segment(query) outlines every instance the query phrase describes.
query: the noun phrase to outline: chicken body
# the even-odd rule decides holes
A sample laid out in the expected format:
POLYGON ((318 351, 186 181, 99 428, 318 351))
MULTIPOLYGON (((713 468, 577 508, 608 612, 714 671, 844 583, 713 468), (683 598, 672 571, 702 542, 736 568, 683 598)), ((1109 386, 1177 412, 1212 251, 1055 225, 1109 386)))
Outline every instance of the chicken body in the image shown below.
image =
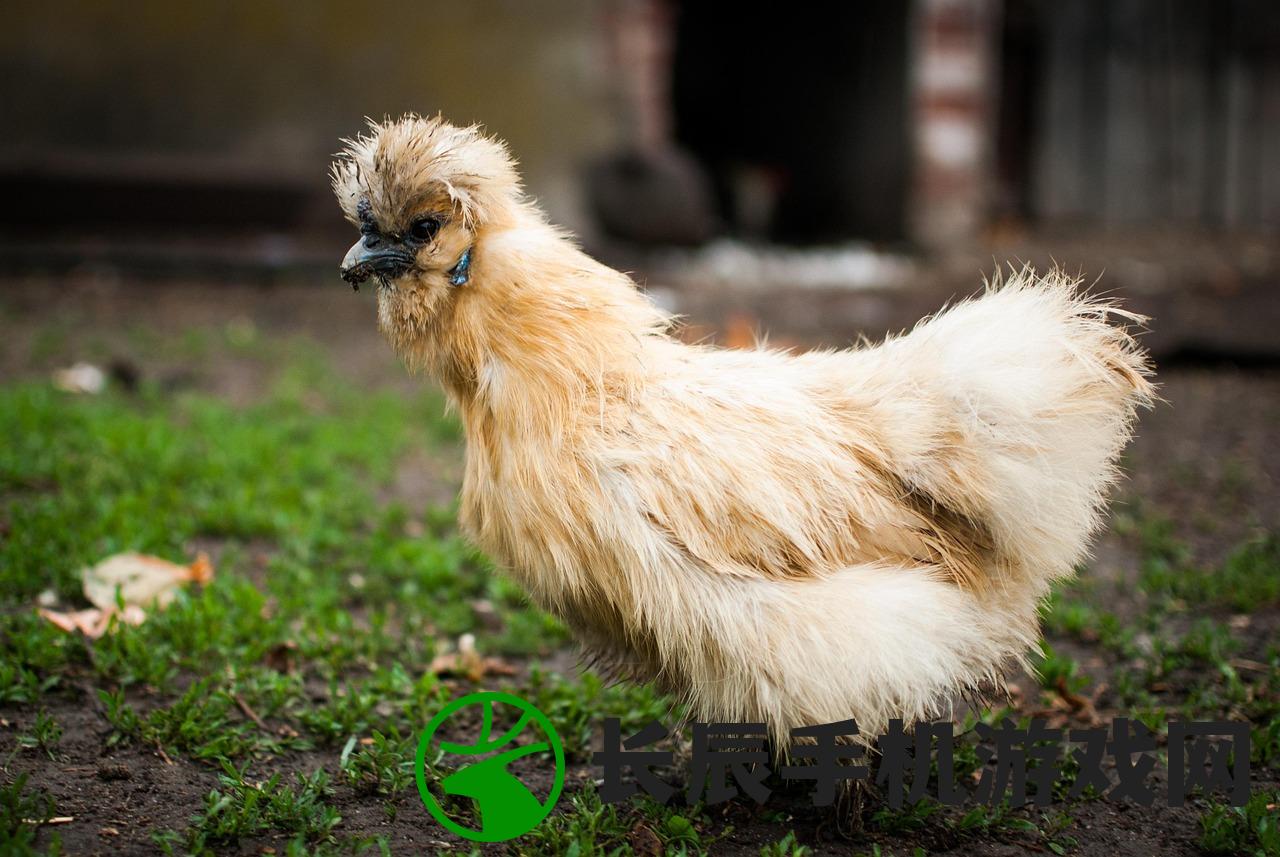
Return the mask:
POLYGON ((994 678, 1038 639, 1037 607, 1052 581, 1070 574, 1095 531, 1137 408, 1152 397, 1145 355, 1113 317, 1123 312, 1077 293, 1076 283, 1056 273, 1041 278, 1028 270, 876 347, 795 355, 775 350, 730 351, 684 344, 667 335, 671 323, 625 277, 585 256, 520 195, 513 174, 479 175, 473 162, 500 163, 478 131, 412 118, 374 128, 335 170, 335 190, 353 221, 371 208, 378 223, 440 210, 439 258, 384 278, 378 292, 380 326, 407 362, 439 378, 463 420, 467 445, 461 519, 465 530, 544 607, 568 623, 592 659, 615 676, 654 683, 685 700, 700 720, 766 723, 779 741, 793 728, 854 718, 865 735, 878 734, 895 716, 910 722, 938 714, 953 694, 994 678), (461 176, 396 166, 398 157, 448 161, 430 146, 467 163, 469 180, 491 182, 470 193, 461 176), (456 286, 456 263, 467 252, 466 284, 456 286))

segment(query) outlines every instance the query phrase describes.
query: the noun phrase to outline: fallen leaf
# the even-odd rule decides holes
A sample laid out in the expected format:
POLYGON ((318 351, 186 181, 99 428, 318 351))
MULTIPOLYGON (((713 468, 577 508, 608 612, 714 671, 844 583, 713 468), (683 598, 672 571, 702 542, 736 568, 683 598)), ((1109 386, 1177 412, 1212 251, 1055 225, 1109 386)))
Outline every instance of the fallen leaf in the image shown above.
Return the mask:
POLYGON ((1091 700, 1075 692, 1070 689, 1064 676, 1059 676, 1055 683, 1055 688, 1062 699, 1075 711, 1083 711, 1092 713, 1093 709, 1093 704, 1091 700))
POLYGON ((487 675, 514 675, 518 672, 514 666, 498 658, 482 656, 475 647, 475 637, 471 634, 464 634, 459 639, 457 651, 438 655, 432 661, 427 670, 436 675, 449 675, 464 676, 474 682, 478 681, 487 675))
POLYGON ((277 672, 290 674, 296 671, 296 655, 298 646, 296 642, 289 640, 277 644, 271 647, 264 656, 264 663, 268 668, 276 670, 277 672))
POLYGON ((182 566, 154 557, 133 553, 116 554, 82 571, 83 593, 95 607, 76 611, 60 611, 51 609, 47 599, 42 598, 38 614, 67 633, 79 632, 92 639, 100 638, 110 627, 113 616, 124 624, 138 625, 146 620, 147 614, 143 607, 162 608, 171 602, 179 586, 191 580, 205 585, 212 579, 213 569, 207 555, 202 553, 188 566, 182 566))
POLYGON ((98 639, 109 629, 112 616, 118 616, 121 622, 132 625, 139 625, 146 620, 146 612, 136 605, 128 605, 121 612, 114 609, 105 610, 97 608, 66 612, 56 611, 46 608, 40 608, 37 613, 65 632, 70 633, 78 631, 92 639, 98 639))
POLYGON ((657 857, 663 853, 662 842, 652 828, 644 824, 639 824, 628 834, 628 841, 636 855, 640 857, 657 857))
POLYGON ((207 555, 202 552, 190 566, 182 566, 156 557, 133 553, 121 553, 108 558, 82 572, 84 594, 91 603, 104 610, 114 609, 117 604, 117 592, 125 605, 164 607, 172 601, 179 586, 190 581, 206 584, 212 577, 213 569, 207 555))
POLYGON ((56 611, 43 607, 38 610, 38 614, 52 623, 62 631, 69 633, 79 630, 87 635, 96 627, 101 617, 102 612, 96 608, 78 611, 64 612, 56 611))

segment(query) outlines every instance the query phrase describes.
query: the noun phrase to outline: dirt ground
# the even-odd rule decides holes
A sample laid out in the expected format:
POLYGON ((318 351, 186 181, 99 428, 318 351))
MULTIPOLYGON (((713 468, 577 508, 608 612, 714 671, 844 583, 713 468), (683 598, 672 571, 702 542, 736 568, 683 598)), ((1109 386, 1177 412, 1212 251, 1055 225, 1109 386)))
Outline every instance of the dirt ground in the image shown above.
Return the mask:
MULTIPOLYGON (((62 277, 32 277, 0 284, 0 381, 43 377, 64 362, 68 343, 85 358, 170 385, 211 391, 234 402, 251 401, 264 384, 252 361, 228 354, 153 354, 137 330, 248 326, 264 337, 302 336, 320 343, 342 373, 362 385, 406 390, 425 381, 409 378, 374 330, 372 294, 354 294, 338 282, 314 286, 217 283, 132 283, 97 271, 62 277), (50 328, 63 340, 49 343, 50 328)), ((1171 346, 1177 364, 1158 372, 1164 402, 1142 418, 1138 436, 1125 461, 1129 477, 1115 508, 1171 519, 1201 566, 1215 566, 1249 535, 1280 528, 1280 371, 1264 361, 1195 360, 1171 346)), ((29 771, 34 784, 56 795, 59 814, 75 818, 61 829, 67 854, 154 853, 147 831, 183 827, 217 781, 214 769, 185 759, 167 760, 148 747, 103 750, 107 725, 90 686, 80 700, 68 695, 49 711, 65 729, 58 762, 27 753, 15 758, 5 777, 29 771)), ((940 826, 844 839, 830 814, 814 809, 802 795, 786 795, 770 803, 768 821, 752 804, 735 801, 712 810, 714 824, 734 830, 713 846, 713 853, 750 854, 789 829, 818 854, 843 854, 881 848, 887 853, 910 854, 918 847, 933 853, 996 855, 1024 853, 1028 844, 1013 837, 959 838, 940 826)), ((1198 853, 1200 809, 1138 806, 1102 800, 1074 807, 1069 853, 1103 856, 1198 853)), ((412 787, 397 797, 399 812, 389 821, 382 800, 346 791, 335 797, 345 833, 386 835, 393 853, 418 853, 458 843, 436 835, 412 787)), ((1086 575, 1107 592, 1120 616, 1133 614, 1141 600, 1135 579, 1144 549, 1120 526, 1102 536, 1086 575)), ((459 477, 456 459, 411 463, 392 488, 395 498, 415 506, 449 501, 459 477)), ((1098 689, 1093 703, 1104 720, 1118 712, 1107 679, 1114 662, 1080 641, 1061 635, 1049 638, 1056 648, 1075 655, 1098 689)), ((752 302, 721 306, 701 295, 687 301, 695 328, 723 332, 725 320, 740 311, 755 323, 769 310, 752 302)), ((1275 606, 1235 620, 1250 641, 1242 656, 1256 659, 1278 636, 1280 609, 1275 606)), ((785 334, 798 344, 828 340, 859 325, 847 312, 834 320, 835 333, 802 324, 785 334)), ((332 753, 317 751, 276 760, 271 764, 286 770, 338 769, 332 753)), ((30 726, 32 710, 6 704, 0 753, 9 753, 10 736, 30 726)), ((244 841, 237 854, 267 853, 279 843, 267 839, 244 841)), ((1277 787, 1275 771, 1255 770, 1254 790, 1277 787)), ((774 297, 773 302, 796 302, 779 314, 811 316, 797 297, 774 297)), ((1024 677, 1017 692, 1031 709, 1038 685, 1024 677)), ((642 824, 631 846, 639 853, 653 853, 642 824)), ((594 775, 579 765, 570 771, 570 787, 594 775)), ((867 325, 875 336, 894 322, 867 325)), ((927 297, 913 296, 909 306, 927 304, 927 297)))

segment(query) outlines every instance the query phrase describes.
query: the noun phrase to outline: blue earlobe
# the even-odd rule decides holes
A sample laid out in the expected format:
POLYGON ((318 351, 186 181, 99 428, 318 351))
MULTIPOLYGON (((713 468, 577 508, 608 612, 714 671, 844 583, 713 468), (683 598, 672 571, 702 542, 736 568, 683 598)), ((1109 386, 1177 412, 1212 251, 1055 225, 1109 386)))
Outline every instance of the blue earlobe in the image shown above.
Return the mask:
POLYGON ((454 267, 447 272, 450 278, 450 283, 455 286, 459 286, 464 284, 468 281, 471 261, 472 248, 468 247, 463 253, 454 267))

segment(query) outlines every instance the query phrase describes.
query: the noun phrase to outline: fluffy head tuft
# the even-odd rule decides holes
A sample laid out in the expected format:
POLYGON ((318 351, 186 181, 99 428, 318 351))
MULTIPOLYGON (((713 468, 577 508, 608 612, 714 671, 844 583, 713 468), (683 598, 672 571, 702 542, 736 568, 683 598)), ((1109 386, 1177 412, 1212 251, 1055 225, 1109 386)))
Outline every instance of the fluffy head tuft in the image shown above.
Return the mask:
POLYGON ((406 228, 414 216, 424 211, 452 211, 471 230, 497 219, 522 193, 516 166, 504 143, 484 134, 479 126, 460 127, 449 124, 439 116, 428 118, 408 113, 398 119, 370 120, 368 133, 343 141, 345 148, 331 168, 332 186, 347 220, 362 227, 361 202, 367 200, 368 211, 384 231, 399 232, 406 228))

